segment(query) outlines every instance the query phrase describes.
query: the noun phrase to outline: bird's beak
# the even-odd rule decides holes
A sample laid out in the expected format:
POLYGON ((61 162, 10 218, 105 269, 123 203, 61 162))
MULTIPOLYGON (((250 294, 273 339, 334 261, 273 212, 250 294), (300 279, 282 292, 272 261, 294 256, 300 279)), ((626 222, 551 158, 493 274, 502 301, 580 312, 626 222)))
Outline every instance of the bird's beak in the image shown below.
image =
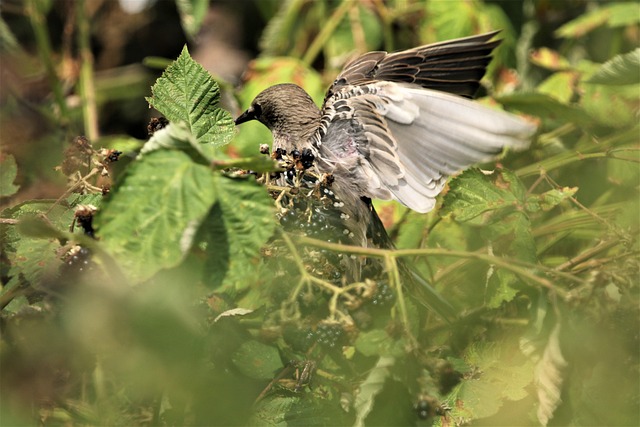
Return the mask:
POLYGON ((256 119, 255 112, 253 108, 254 107, 251 107, 248 109, 235 119, 235 125, 238 125, 243 123, 249 121, 256 119))

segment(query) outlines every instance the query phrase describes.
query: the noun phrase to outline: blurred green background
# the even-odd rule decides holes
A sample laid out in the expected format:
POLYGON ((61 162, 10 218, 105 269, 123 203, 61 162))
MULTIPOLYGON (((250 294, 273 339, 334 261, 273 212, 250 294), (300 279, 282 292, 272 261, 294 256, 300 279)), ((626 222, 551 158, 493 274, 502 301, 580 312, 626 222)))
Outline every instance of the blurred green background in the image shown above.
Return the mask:
MULTIPOLYGON (((636 425, 640 422, 639 329, 639 212, 640 6, 637 2, 586 1, 285 0, 225 1, 185 0, 4 0, 0 5, 0 206, 2 213, 0 384, 0 425, 540 425, 636 425), (293 283, 252 264, 243 284, 216 288, 201 278, 202 260, 196 250, 175 266, 133 286, 103 263, 86 273, 62 271, 60 238, 19 229, 13 220, 27 211, 45 215, 58 230, 67 230, 74 217, 69 206, 51 205, 74 181, 64 166, 73 137, 85 134, 95 147, 124 152, 110 172, 116 183, 147 138, 147 122, 157 116, 145 99, 155 81, 187 44, 192 57, 221 85, 222 106, 235 117, 263 89, 278 82, 294 82, 304 87, 319 104, 338 71, 352 56, 371 50, 396 50, 497 29, 502 42, 483 82, 478 101, 514 111, 539 124, 538 138, 529 152, 508 155, 503 162, 522 181, 520 195, 529 202, 522 217, 507 216, 464 220, 455 205, 456 190, 465 186, 464 175, 453 185, 446 209, 419 216, 393 203, 378 203, 379 212, 399 248, 425 248, 504 255, 542 266, 528 282, 487 262, 438 254, 411 260, 465 316, 453 326, 420 318, 420 349, 406 350, 389 310, 358 330, 359 337, 339 351, 312 355, 297 348, 302 328, 273 320, 293 283), (302 392, 270 383, 293 360, 307 357, 319 364, 315 380, 302 392), (430 378, 432 356, 447 360, 465 379, 452 391, 440 394, 430 378), (448 409, 420 411, 431 405, 423 392, 448 405, 448 409), (226 310, 239 307, 256 311, 229 314, 226 310)), ((255 155, 260 143, 270 143, 270 133, 258 123, 247 123, 220 155, 232 158, 255 155)), ((282 379, 296 381, 290 371, 282 379)))

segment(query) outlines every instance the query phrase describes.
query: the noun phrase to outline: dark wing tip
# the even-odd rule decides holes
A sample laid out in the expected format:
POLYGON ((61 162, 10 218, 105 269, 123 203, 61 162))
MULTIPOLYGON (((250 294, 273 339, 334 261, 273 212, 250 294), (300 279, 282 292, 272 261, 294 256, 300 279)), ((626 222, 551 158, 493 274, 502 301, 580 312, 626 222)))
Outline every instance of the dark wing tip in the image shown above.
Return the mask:
POLYGON ((388 81, 420 85, 425 88, 433 89, 471 98, 475 93, 490 61, 492 51, 500 44, 501 40, 491 40, 502 30, 495 30, 486 33, 450 40, 443 41, 389 54, 382 51, 365 53, 348 64, 334 82, 327 93, 327 97, 331 96, 338 88, 347 85, 360 85, 378 81, 388 81))

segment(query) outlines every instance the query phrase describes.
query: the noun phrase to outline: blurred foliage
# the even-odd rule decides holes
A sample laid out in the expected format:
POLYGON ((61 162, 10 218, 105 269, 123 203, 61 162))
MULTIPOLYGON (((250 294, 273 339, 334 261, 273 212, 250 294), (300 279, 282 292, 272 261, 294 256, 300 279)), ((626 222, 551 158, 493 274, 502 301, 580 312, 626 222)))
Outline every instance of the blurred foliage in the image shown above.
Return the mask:
MULTIPOLYGON (((105 35, 110 23, 132 19, 116 13, 117 3, 26 1, 1 3, 0 44, 3 72, 0 114, 1 279, 0 425, 640 425, 639 193, 640 7, 637 2, 461 1, 402 0, 245 2, 241 5, 260 56, 249 64, 240 90, 217 82, 184 50, 149 90, 156 76, 138 63, 103 69, 94 42, 105 35), (373 250, 324 242, 281 230, 272 198, 255 177, 276 167, 258 153, 258 145, 271 141, 267 129, 249 123, 237 134, 222 104, 246 107, 260 90, 284 80, 302 85, 319 104, 325 88, 351 56, 373 49, 395 50, 500 28, 503 42, 483 83, 480 102, 521 113, 539 124, 538 138, 527 153, 509 153, 488 171, 473 169, 453 178, 434 212, 419 215, 391 202, 376 205, 399 250, 373 250), (317 253, 382 258, 386 267, 377 282, 341 283, 324 271, 308 269, 304 260, 317 253), (401 286, 396 262, 401 258, 413 264, 457 310, 459 317, 448 323, 416 303, 415 290, 401 286), (123 118, 148 109, 143 97, 172 123, 152 121, 146 143, 139 131, 129 136, 123 118)), ((208 2, 180 0, 153 4, 135 16, 143 22, 171 6, 171 18, 196 45, 208 2)), ((172 34, 169 24, 153 29, 150 56, 163 57, 162 40, 172 34)))

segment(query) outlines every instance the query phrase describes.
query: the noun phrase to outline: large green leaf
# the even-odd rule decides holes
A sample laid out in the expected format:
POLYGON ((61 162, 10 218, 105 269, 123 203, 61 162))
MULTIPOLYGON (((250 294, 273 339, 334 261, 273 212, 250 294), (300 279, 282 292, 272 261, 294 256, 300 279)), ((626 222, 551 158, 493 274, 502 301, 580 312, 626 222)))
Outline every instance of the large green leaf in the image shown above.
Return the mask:
POLYGON ((229 113, 219 108, 220 90, 217 84, 203 67, 191 58, 185 46, 179 58, 170 65, 152 88, 153 96, 145 99, 168 119, 173 122, 184 122, 199 143, 207 143, 217 147, 228 143, 233 137, 235 126, 229 113))
POLYGON ((205 277, 208 283, 213 286, 219 285, 225 280, 239 287, 244 287, 255 281, 256 262, 259 251, 273 233, 275 228, 275 219, 273 209, 273 202, 263 187, 258 185, 251 179, 232 179, 218 176, 214 184, 217 196, 217 203, 209 212, 198 236, 206 246, 206 258, 205 277))
POLYGON ((157 132, 145 143, 140 152, 140 157, 157 150, 179 150, 189 154, 194 161, 208 165, 212 162, 214 158, 215 148, 208 144, 199 144, 188 129, 183 121, 179 123, 173 123, 157 132))
MULTIPOLYGON (((58 269, 62 263, 61 259, 63 255, 61 239, 70 228, 74 215, 74 207, 81 204, 88 204, 99 205, 102 195, 83 195, 75 194, 62 202, 47 200, 35 200, 27 201, 2 211, 1 218, 17 220, 19 224, 0 224, 0 248, 9 261, 10 267, 8 274, 10 280, 3 289, 4 293, 18 284, 29 284, 38 286, 43 279, 49 279, 58 275, 58 269)), ((82 233, 81 227, 76 227, 75 233, 82 233)))
POLYGON ((473 169, 465 172, 451 181, 450 190, 445 197, 442 210, 442 215, 453 214, 454 218, 460 222, 473 221, 473 223, 482 224, 496 220, 493 214, 504 209, 511 211, 522 208, 524 201, 524 189, 518 179, 511 173, 503 170, 495 172, 490 178, 477 169, 473 169))
POLYGON ((98 229, 103 245, 121 264, 132 279, 137 280, 147 279, 160 270, 178 265, 189 250, 195 233, 201 222, 216 199, 213 174, 209 168, 193 162, 187 154, 179 151, 157 150, 146 155, 131 166, 123 180, 117 185, 96 219, 98 229))
MULTIPOLYGON (((466 350, 465 361, 472 370, 453 394, 449 396, 452 401, 450 417, 463 417, 468 420, 478 419, 493 416, 509 401, 517 401, 526 397, 528 393, 526 388, 533 382, 534 370, 533 364, 520 353, 515 337, 504 338, 492 344, 480 344, 472 345, 466 350)), ((520 425, 524 420, 510 419, 512 425, 520 425)))
POLYGON ((617 56, 608 61, 599 68, 586 82, 590 83, 608 85, 621 85, 636 84, 640 83, 640 47, 626 54, 617 56))
POLYGON ((375 367, 371 369, 366 379, 361 383, 354 403, 354 407, 356 414, 355 426, 364 426, 367 417, 373 408, 375 398, 382 390, 387 379, 390 375, 390 371, 396 362, 395 358, 389 357, 380 357, 375 367))

